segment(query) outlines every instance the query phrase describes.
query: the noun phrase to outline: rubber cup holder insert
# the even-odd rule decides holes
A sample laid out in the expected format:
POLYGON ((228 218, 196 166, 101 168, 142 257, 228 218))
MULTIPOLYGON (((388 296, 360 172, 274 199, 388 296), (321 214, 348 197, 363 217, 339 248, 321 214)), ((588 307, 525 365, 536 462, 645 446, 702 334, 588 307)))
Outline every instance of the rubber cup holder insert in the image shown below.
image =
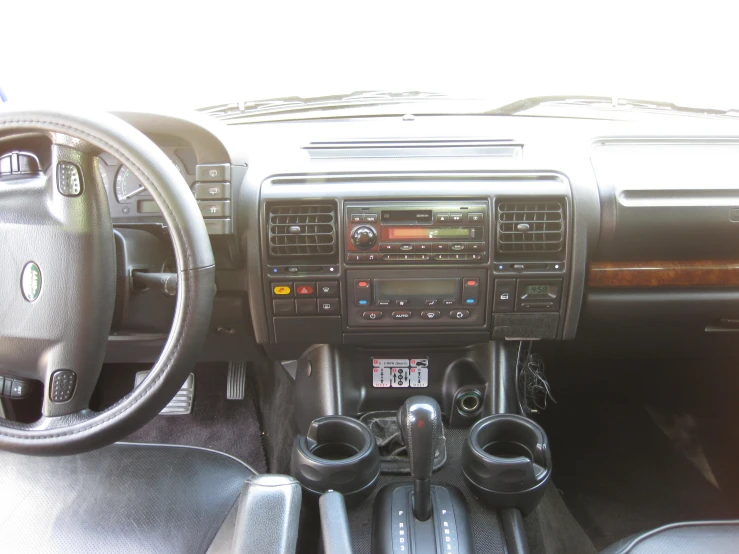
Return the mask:
POLYGON ((374 436, 364 424, 355 419, 343 416, 326 416, 317 419, 312 422, 305 436, 301 435, 296 438, 291 455, 291 473, 303 486, 306 491, 319 495, 329 490, 334 490, 343 494, 347 503, 351 505, 358 503, 369 495, 374 487, 380 472, 380 459, 379 452, 374 436))
POLYGON ((551 457, 547 437, 542 428, 534 422, 521 416, 510 414, 500 414, 487 417, 477 422, 470 430, 462 452, 462 468, 465 479, 469 487, 489 504, 498 507, 517 507, 525 514, 530 513, 535 508, 544 492, 545 486, 551 475, 551 457))

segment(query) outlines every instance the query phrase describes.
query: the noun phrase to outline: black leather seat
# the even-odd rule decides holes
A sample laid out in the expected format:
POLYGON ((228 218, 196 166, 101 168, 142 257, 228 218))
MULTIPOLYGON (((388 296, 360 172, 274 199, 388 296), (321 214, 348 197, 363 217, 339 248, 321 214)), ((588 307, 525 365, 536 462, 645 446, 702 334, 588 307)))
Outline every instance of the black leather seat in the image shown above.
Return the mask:
POLYGON ((190 553, 246 551, 294 552, 300 503, 300 488, 296 481, 284 476, 254 476, 255 472, 244 463, 223 453, 192 447, 119 443, 88 453, 64 457, 42 458, 0 452, 0 550, 4 552, 105 553, 190 553), (243 527, 252 519, 269 518, 268 530, 256 520, 244 544, 243 527))
POLYGON ((677 523, 664 526, 648 532, 626 538, 608 547, 602 554, 731 554, 739 552, 739 519, 728 521, 713 521, 677 523))

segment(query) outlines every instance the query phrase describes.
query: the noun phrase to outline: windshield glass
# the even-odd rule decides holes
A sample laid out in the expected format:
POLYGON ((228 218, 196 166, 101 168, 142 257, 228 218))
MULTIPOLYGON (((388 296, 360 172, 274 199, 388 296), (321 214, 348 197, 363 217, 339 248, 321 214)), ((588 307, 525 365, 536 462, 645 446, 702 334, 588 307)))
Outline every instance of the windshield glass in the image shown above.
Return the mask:
POLYGON ((532 96, 583 95, 644 99, 718 109, 738 108, 735 61, 735 20, 722 7, 703 2, 700 10, 674 3, 659 5, 643 2, 594 3, 484 3, 374 2, 366 5, 343 2, 262 3, 209 1, 205 2, 26 2, 11 0, 4 5, 0 47, 5 61, 0 68, 0 87, 10 102, 50 103, 69 102, 112 109, 160 106, 193 109, 220 104, 272 98, 346 95, 356 91, 424 91, 487 101, 489 109, 532 96))

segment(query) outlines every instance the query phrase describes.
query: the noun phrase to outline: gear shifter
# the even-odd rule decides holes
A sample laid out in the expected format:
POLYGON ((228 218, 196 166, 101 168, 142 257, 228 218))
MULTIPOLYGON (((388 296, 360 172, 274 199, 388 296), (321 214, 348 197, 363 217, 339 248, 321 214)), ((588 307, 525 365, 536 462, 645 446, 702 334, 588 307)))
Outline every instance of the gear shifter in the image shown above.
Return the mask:
POLYGON ((408 450, 412 478, 414 482, 413 513, 419 521, 427 521, 432 513, 431 480, 434 460, 441 432, 441 410, 436 400, 427 396, 414 396, 407 399, 398 412, 398 423, 403 440, 408 450))
POLYGON ((398 412, 397 417, 401 435, 408 451, 413 484, 402 482, 389 483, 379 491, 374 501, 372 550, 373 554, 396 554, 413 552, 419 554, 473 554, 475 550, 469 513, 465 499, 461 492, 452 485, 438 483, 432 485, 431 481, 436 451, 442 439, 443 431, 440 406, 433 398, 426 396, 414 396, 407 399, 398 412))

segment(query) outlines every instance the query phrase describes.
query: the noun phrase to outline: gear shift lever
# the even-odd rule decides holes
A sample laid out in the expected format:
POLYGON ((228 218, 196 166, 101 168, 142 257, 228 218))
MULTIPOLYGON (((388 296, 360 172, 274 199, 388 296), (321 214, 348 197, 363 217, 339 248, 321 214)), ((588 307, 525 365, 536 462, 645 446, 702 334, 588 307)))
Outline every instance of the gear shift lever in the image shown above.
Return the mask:
POLYGON ((441 432, 441 410, 436 400, 427 396, 414 396, 407 399, 398 412, 398 423, 403 440, 408 450, 412 477, 414 482, 413 513, 418 521, 425 521, 429 519, 432 510, 431 489, 430 481, 433 469, 433 464, 441 432))

